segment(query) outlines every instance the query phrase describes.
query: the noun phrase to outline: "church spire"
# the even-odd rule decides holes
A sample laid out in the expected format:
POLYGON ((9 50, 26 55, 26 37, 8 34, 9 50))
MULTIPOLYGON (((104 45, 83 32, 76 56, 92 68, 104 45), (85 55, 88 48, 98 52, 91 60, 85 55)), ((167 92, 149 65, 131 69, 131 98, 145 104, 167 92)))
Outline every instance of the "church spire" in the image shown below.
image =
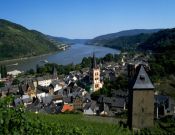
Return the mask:
POLYGON ((90 68, 95 68, 93 69, 97 68, 96 62, 95 53, 93 52, 92 65, 93 66, 90 68))
POLYGON ((57 70, 55 66, 53 68, 53 78, 56 79, 57 79, 57 70))

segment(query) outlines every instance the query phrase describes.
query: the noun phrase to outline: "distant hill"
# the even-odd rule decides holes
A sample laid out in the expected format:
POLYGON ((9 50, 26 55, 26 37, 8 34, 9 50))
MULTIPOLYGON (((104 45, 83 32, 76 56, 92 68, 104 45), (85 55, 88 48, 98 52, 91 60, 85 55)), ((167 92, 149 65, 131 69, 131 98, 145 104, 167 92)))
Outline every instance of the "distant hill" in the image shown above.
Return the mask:
POLYGON ((48 38, 56 41, 64 44, 71 44, 72 43, 70 39, 62 37, 58 37, 47 35, 48 38))
POLYGON ((63 37, 56 37, 48 35, 47 36, 51 39, 53 39, 59 42, 66 44, 71 44, 80 43, 84 43, 89 41, 89 39, 71 39, 63 37))
POLYGON ((17 58, 25 57, 34 56, 47 53, 53 52, 58 50, 59 43, 55 41, 54 42, 49 39, 48 38, 47 36, 39 32, 34 30, 30 30, 20 25, 6 20, 0 19, 0 60, 12 59, 17 58))
POLYGON ((134 29, 132 30, 126 30, 115 33, 108 34, 100 36, 97 37, 92 40, 94 40, 98 41, 99 40, 112 39, 125 36, 130 36, 137 35, 142 33, 147 34, 154 33, 160 31, 160 29, 134 29))
POLYGON ((134 29, 132 30, 128 30, 122 31, 115 33, 104 35, 97 37, 87 42, 87 44, 98 45, 103 46, 110 47, 118 49, 124 49, 139 45, 141 43, 142 43, 153 33, 160 31, 160 29, 134 29))

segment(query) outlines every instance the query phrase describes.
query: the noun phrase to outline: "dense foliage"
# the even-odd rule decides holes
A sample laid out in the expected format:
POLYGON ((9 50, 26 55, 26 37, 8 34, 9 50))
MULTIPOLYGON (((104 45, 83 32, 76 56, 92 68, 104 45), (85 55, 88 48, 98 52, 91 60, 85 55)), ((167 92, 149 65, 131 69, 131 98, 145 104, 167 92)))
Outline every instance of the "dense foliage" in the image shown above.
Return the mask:
POLYGON ((140 48, 144 49, 145 50, 151 50, 157 52, 164 52, 166 49, 171 50, 172 47, 175 46, 175 28, 171 29, 162 30, 156 33, 151 35, 151 37, 142 44, 141 43, 140 48))
POLYGON ((0 65, 0 70, 1 78, 5 78, 7 75, 7 69, 5 65, 0 65))
POLYGON ((91 98, 92 96, 92 99, 96 100, 98 99, 100 95, 105 95, 110 97, 111 95, 112 97, 112 90, 117 90, 115 91, 120 90, 127 91, 128 87, 128 80, 126 75, 121 74, 121 75, 116 78, 116 80, 112 80, 112 81, 108 79, 105 79, 103 83, 104 83, 103 88, 100 89, 100 90, 93 93, 92 92, 91 98))
POLYGON ((39 32, 33 30, 29 30, 22 26, 2 19, 0 19, 0 60, 25 57, 29 56, 33 56, 42 54, 56 51, 57 49, 58 51, 57 45, 49 40, 45 35, 39 32))

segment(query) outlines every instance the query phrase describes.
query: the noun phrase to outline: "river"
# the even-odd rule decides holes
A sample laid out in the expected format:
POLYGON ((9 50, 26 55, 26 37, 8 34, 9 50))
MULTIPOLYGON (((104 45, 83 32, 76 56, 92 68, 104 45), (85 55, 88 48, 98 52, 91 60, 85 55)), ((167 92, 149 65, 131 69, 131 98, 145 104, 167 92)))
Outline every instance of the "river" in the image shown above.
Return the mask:
POLYGON ((4 63, 7 65, 7 70, 9 71, 17 69, 17 70, 24 71, 28 70, 32 68, 35 69, 37 64, 39 65, 43 65, 46 64, 42 61, 46 60, 50 63, 55 63, 64 65, 72 63, 77 64, 81 62, 83 58, 83 57, 87 57, 92 56, 93 52, 95 52, 96 57, 103 57, 107 54, 109 53, 114 54, 119 54, 120 52, 121 51, 105 47, 96 46, 90 45, 86 45, 82 43, 78 43, 71 45, 71 47, 64 51, 55 53, 53 54, 42 56, 31 58, 24 60, 19 60, 11 62, 4 63))

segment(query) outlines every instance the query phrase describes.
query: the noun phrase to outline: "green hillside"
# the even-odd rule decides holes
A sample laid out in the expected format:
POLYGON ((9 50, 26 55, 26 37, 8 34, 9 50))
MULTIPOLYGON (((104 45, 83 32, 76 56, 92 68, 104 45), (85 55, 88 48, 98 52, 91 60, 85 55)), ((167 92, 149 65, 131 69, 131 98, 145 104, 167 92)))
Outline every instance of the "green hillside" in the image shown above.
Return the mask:
POLYGON ((171 29, 162 30, 154 34, 147 40, 142 44, 138 47, 145 50, 151 50, 157 52, 165 52, 167 50, 172 51, 170 50, 174 50, 175 46, 175 28, 171 29))
POLYGON ((152 35, 142 44, 139 47, 139 49, 146 50, 151 50, 153 53, 153 57, 150 62, 153 68, 153 73, 159 77, 165 76, 173 74, 175 75, 175 39, 175 28, 173 29, 169 29, 163 30, 152 35))
POLYGON ((138 45, 139 45, 145 41, 150 37, 150 34, 138 34, 140 35, 129 36, 125 36, 119 37, 115 39, 112 39, 103 41, 103 43, 100 43, 104 46, 117 49, 122 50, 127 50, 136 49, 138 45))
POLYGON ((160 29, 134 29, 132 30, 128 30, 122 31, 115 33, 104 35, 97 37, 87 42, 87 44, 97 45, 102 46, 104 46, 117 49, 124 50, 129 50, 134 49, 139 45, 146 41, 152 33, 154 33, 160 31, 160 29))
POLYGON ((28 30, 28 29, 20 25, 10 22, 6 20, 0 19, 0 60, 12 59, 17 58, 32 56, 34 56, 51 52, 57 51, 58 49, 57 44, 56 44, 50 40, 43 34, 37 31, 32 30, 28 30))

